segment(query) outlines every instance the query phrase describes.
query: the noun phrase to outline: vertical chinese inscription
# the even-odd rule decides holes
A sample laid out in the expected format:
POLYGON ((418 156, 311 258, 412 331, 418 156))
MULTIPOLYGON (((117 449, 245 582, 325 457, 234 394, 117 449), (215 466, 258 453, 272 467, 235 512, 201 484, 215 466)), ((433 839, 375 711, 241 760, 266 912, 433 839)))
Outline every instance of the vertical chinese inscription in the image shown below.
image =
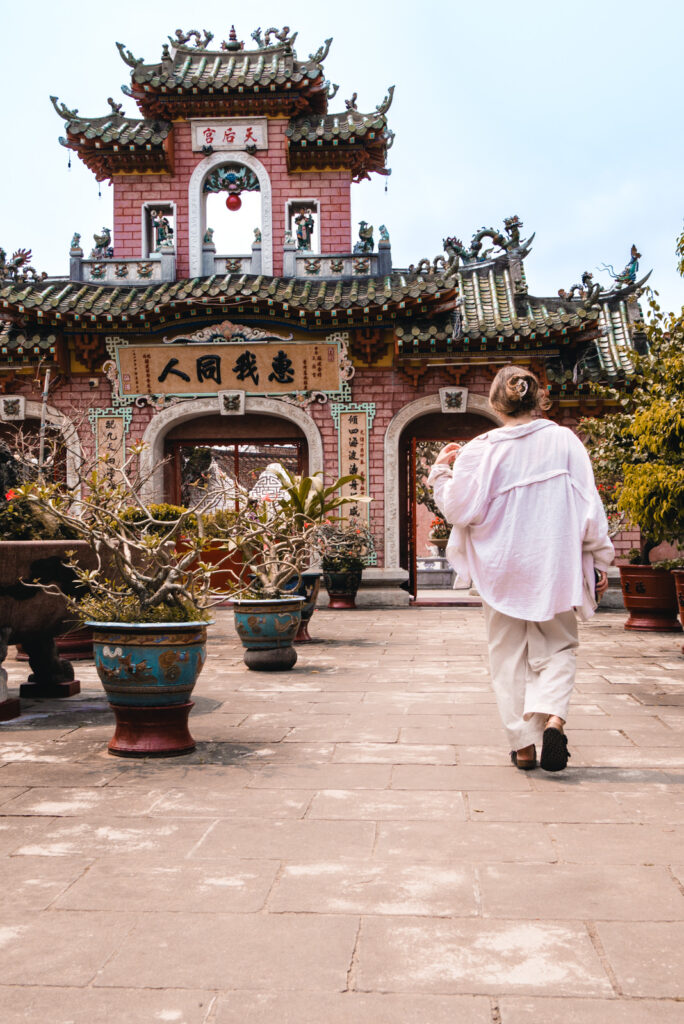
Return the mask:
MULTIPOLYGON (((364 479, 351 481, 343 486, 342 493, 346 497, 357 498, 368 495, 368 428, 367 413, 363 411, 340 412, 339 424, 340 475, 358 474, 364 479)), ((354 502, 346 506, 345 513, 351 521, 368 521, 368 504, 354 502)))
POLYGON ((98 459, 106 462, 107 466, 112 472, 122 467, 125 459, 125 435, 126 423, 123 415, 107 414, 98 417, 96 434, 98 459))

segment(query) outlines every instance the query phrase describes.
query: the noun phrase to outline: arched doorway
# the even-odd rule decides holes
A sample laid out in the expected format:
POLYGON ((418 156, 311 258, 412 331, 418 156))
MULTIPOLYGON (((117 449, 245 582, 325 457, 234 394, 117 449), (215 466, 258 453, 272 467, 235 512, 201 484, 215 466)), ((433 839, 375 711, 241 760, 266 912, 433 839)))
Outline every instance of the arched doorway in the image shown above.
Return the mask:
POLYGON ((486 399, 482 396, 468 394, 465 413, 442 413, 439 393, 416 400, 405 407, 395 415, 388 428, 385 440, 385 562, 387 567, 402 568, 409 572, 409 591, 415 593, 416 585, 416 557, 415 462, 416 446, 419 441, 467 441, 499 424, 486 399))
POLYGON ((311 474, 323 470, 323 445, 320 432, 313 420, 306 412, 286 402, 267 397, 246 395, 244 416, 221 416, 218 412, 218 398, 211 397, 181 401, 156 414, 149 423, 143 437, 146 447, 141 457, 141 469, 145 498, 150 501, 168 501, 174 486, 165 457, 167 453, 166 439, 179 441, 184 440, 252 443, 270 438, 280 441, 288 438, 296 440, 302 448, 302 470, 311 474), (187 428, 187 434, 184 438, 180 427, 187 428))
POLYGON ((235 493, 252 494, 257 487, 268 465, 278 463, 292 473, 308 473, 308 445, 303 431, 292 421, 274 416, 250 414, 240 417, 229 417, 213 414, 186 421, 169 430, 164 439, 164 491, 166 500, 176 504, 189 505, 193 503, 193 490, 198 483, 216 476, 226 481, 235 493))

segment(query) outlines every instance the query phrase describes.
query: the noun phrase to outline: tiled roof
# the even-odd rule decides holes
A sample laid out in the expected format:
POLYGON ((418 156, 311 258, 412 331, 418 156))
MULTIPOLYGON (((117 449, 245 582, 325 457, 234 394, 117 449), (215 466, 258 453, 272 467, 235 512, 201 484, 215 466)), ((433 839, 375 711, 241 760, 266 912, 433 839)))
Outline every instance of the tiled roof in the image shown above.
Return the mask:
POLYGON ((258 318, 276 317, 309 328, 329 326, 394 326, 396 358, 400 361, 424 361, 438 354, 448 357, 467 352, 553 348, 577 353, 570 361, 582 363, 582 372, 591 377, 613 378, 629 375, 633 369, 631 353, 642 344, 641 315, 635 294, 638 284, 607 294, 591 305, 579 298, 541 298, 528 295, 520 259, 505 256, 466 267, 450 263, 426 266, 424 272, 396 271, 383 277, 326 278, 275 278, 262 275, 227 274, 142 287, 78 283, 54 279, 32 283, 0 282, 0 312, 39 325, 57 325, 79 330, 137 330, 142 326, 195 317, 208 319, 231 311, 258 318))
POLYGON ((292 143, 304 140, 310 143, 315 143, 321 140, 328 142, 335 140, 347 140, 351 138, 360 138, 370 133, 380 133, 387 127, 387 120, 384 114, 377 111, 371 114, 363 114, 352 109, 342 113, 319 115, 304 115, 290 119, 286 134, 292 143))
MULTIPOLYGON (((76 110, 70 110, 54 97, 50 97, 57 112, 65 121, 67 136, 59 139, 62 145, 75 151, 89 168, 94 171, 98 180, 104 180, 114 173, 145 170, 156 172, 171 171, 167 150, 164 144, 172 129, 171 123, 163 120, 129 118, 114 109, 107 115, 93 118, 80 117, 76 110)), ((119 106, 111 102, 113 108, 119 106)))
POLYGON ((213 94, 222 99, 224 107, 231 98, 237 98, 241 112, 248 106, 250 94, 258 97, 262 106, 272 105, 289 113, 306 109, 324 112, 328 101, 322 63, 329 46, 329 39, 321 50, 304 61, 299 61, 290 41, 254 50, 213 50, 187 45, 165 46, 162 58, 158 63, 147 64, 134 58, 122 44, 117 44, 122 57, 131 67, 131 88, 123 90, 133 96, 144 114, 184 110, 188 116, 207 106, 201 95, 213 94))
POLYGON ((288 155, 288 165, 290 170, 351 168, 355 180, 369 177, 369 172, 390 173, 385 169, 386 155, 394 137, 387 127, 386 109, 391 101, 393 89, 389 92, 389 102, 370 114, 364 114, 352 109, 336 114, 307 114, 291 119, 285 133, 289 140, 288 155))
POLYGON ((397 272, 382 278, 358 277, 351 279, 303 279, 234 274, 189 279, 147 287, 85 284, 59 280, 39 285, 16 285, 11 282, 0 282, 0 309, 44 322, 102 322, 103 327, 115 320, 130 328, 141 321, 162 321, 190 308, 205 311, 208 317, 215 310, 244 306, 246 311, 273 313, 286 318, 293 317, 308 325, 345 319, 349 310, 357 323, 371 310, 374 320, 391 322, 393 316, 407 314, 414 307, 427 309, 431 304, 455 297, 455 277, 448 275, 410 275, 397 272))
POLYGON ((48 363, 54 362, 57 357, 57 335, 53 332, 49 333, 38 331, 26 331, 6 321, 0 321, 0 367, 17 367, 34 365, 39 362, 48 363))
POLYGON ((499 260, 478 264, 458 271, 458 281, 462 335, 488 336, 501 335, 508 337, 518 335, 566 333, 596 321, 596 310, 586 309, 579 301, 535 298, 528 295, 521 262, 504 257, 499 260))

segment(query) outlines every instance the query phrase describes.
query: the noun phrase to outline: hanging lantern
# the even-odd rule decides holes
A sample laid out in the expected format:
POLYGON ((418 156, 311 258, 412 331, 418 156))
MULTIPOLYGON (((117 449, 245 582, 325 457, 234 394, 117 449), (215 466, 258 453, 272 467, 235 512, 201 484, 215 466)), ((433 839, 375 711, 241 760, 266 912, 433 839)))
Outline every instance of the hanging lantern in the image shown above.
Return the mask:
POLYGON ((240 209, 242 204, 241 200, 239 195, 233 194, 229 194, 226 200, 226 207, 231 211, 236 211, 240 209))

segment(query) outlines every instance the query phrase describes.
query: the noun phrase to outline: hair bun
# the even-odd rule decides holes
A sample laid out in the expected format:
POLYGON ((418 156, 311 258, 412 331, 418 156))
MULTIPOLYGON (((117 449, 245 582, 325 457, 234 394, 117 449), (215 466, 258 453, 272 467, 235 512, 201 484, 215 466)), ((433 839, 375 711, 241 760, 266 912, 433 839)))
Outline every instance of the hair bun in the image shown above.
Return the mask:
POLYGON ((509 365, 499 371, 493 381, 490 390, 490 403, 495 411, 508 415, 518 415, 526 411, 530 411, 538 415, 550 408, 551 403, 544 389, 540 388, 539 381, 533 372, 524 367, 509 365))
POLYGON ((513 375, 506 383, 506 391, 513 401, 522 401, 528 393, 530 389, 531 378, 521 375, 513 375))

